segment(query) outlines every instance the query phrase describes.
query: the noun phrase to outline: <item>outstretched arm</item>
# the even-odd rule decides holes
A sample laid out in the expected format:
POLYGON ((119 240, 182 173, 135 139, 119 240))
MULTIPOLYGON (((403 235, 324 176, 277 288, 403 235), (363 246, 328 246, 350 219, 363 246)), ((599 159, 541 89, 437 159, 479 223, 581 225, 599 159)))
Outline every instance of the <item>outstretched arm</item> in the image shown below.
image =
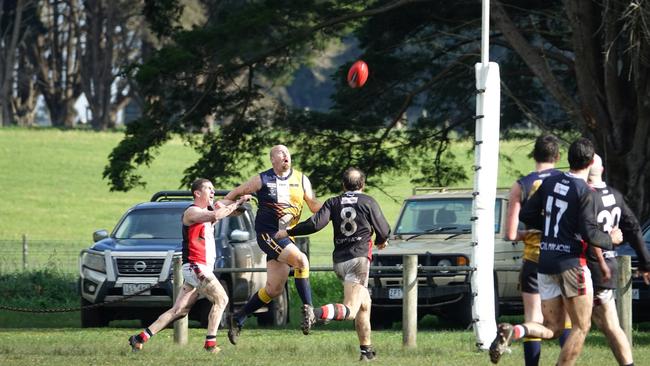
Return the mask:
POLYGON ((327 200, 321 207, 313 216, 290 229, 286 230, 287 235, 292 236, 299 236, 308 235, 316 232, 322 229, 327 225, 331 218, 331 200, 327 200))
POLYGON ((260 174, 254 176, 246 182, 238 186, 232 190, 226 195, 222 201, 227 204, 235 201, 239 196, 256 193, 258 191, 262 188, 262 184, 260 174))
POLYGON ((229 215, 250 198, 250 195, 244 195, 235 202, 226 205, 217 203, 215 208, 211 210, 202 209, 196 206, 189 207, 183 214, 183 223, 188 226, 199 223, 208 222, 214 222, 223 218, 229 215))
POLYGON ((315 213, 319 211, 322 205, 322 203, 317 200, 308 177, 304 174, 303 176, 304 199, 312 213, 315 213))

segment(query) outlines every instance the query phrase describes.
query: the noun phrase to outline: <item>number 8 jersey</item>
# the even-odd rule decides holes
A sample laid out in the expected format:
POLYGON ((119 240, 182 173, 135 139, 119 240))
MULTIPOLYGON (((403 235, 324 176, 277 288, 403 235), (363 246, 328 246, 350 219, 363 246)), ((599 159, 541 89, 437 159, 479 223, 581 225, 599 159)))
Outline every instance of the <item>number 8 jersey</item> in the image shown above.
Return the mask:
POLYGON ((612 243, 609 235, 599 229, 596 220, 596 210, 594 202, 594 193, 583 179, 570 173, 559 174, 545 179, 535 194, 525 203, 520 212, 519 219, 526 224, 542 231, 538 272, 545 274, 557 274, 569 269, 586 265, 586 255, 587 243, 607 249, 611 249, 612 243))
POLYGON ((367 257, 371 260, 372 235, 375 234, 377 243, 384 243, 390 233, 390 227, 377 202, 371 197, 358 191, 346 193, 326 200, 320 210, 309 219, 304 221, 287 231, 291 235, 307 235, 315 232, 325 227, 330 220, 333 224, 334 240, 333 263, 340 263, 358 257, 367 257))

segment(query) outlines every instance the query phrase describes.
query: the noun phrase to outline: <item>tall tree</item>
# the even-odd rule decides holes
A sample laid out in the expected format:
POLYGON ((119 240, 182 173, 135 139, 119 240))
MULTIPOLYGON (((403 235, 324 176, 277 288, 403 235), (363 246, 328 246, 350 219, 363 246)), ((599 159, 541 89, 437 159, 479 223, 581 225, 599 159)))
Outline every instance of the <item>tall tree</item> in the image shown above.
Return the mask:
POLYGON ((631 207, 644 218, 650 214, 650 163, 650 148, 647 143, 650 138, 650 2, 641 0, 609 1, 573 0, 542 2, 531 2, 523 10, 518 2, 494 0, 492 4, 493 21, 510 47, 519 55, 536 77, 579 130, 594 141, 600 154, 605 158, 609 183, 625 192, 631 207), (569 83, 561 81, 566 75, 575 82, 569 83))
POLYGON ((97 130, 102 130, 115 127, 118 111, 124 108, 131 100, 131 92, 128 80, 120 76, 123 68, 139 59, 140 44, 143 38, 141 9, 141 3, 132 1, 84 0, 82 16, 83 22, 77 25, 77 33, 81 35, 81 80, 82 90, 89 104, 92 116, 90 122, 93 128, 97 130))
POLYGON ((16 55, 19 44, 25 33, 25 25, 23 21, 23 15, 25 8, 29 6, 29 0, 22 0, 10 1, 0 0, 0 126, 11 124, 13 121, 11 109, 11 96, 14 71, 16 64, 16 55))
MULTIPOLYGON (((366 86, 356 99, 356 109, 351 98, 354 92, 343 89, 331 114, 295 112, 275 99, 264 98, 265 80, 283 81, 301 65, 322 54, 329 44, 347 37, 367 19, 382 14, 399 14, 407 10, 409 15, 425 21, 417 0, 381 1, 351 1, 329 2, 293 0, 243 3, 220 9, 207 26, 193 31, 173 33, 174 44, 164 48, 139 68, 134 76, 148 99, 143 118, 127 127, 127 137, 112 153, 104 175, 111 180, 112 189, 126 190, 143 183, 135 171, 135 165, 150 162, 155 149, 176 133, 186 136, 204 156, 186 171, 185 183, 199 175, 212 177, 220 184, 234 184, 249 174, 241 169, 255 162, 270 142, 279 139, 301 141, 295 150, 302 167, 324 179, 317 188, 334 190, 338 188, 337 176, 345 167, 330 161, 362 165, 374 178, 412 162, 447 183, 454 173, 464 174, 461 167, 451 167, 450 159, 437 159, 438 165, 432 170, 424 159, 409 159, 403 152, 412 147, 437 152, 439 157, 445 156, 449 133, 460 124, 471 122, 471 111, 450 115, 451 107, 439 108, 446 119, 422 118, 422 131, 402 131, 395 128, 407 113, 434 85, 441 89, 449 85, 441 76, 455 72, 472 73, 468 58, 459 57, 461 61, 451 65, 443 65, 450 58, 440 57, 437 71, 420 73, 387 72, 385 80, 375 87, 366 86), (209 117, 216 118, 222 126, 204 135, 202 143, 186 133, 201 130, 209 117), (398 86, 395 78, 400 75, 435 76, 429 82, 416 80, 398 86), (327 156, 312 153, 325 146, 337 147, 327 156), (428 143, 412 145, 415 140, 428 143), (374 108, 358 108, 367 104, 374 108), (400 100, 388 100, 396 95, 400 100)), ((398 59, 392 56, 381 60, 389 65, 398 59)), ((469 47, 464 39, 457 48, 469 47)), ((472 95, 471 89, 467 89, 465 99, 472 95)), ((436 47, 441 54, 445 47, 436 47)))
POLYGON ((39 21, 41 25, 41 32, 37 34, 35 42, 30 44, 29 55, 37 69, 37 86, 44 100, 49 112, 52 125, 60 127, 74 127, 76 112, 74 106, 82 91, 81 87, 80 58, 81 45, 79 41, 78 24, 80 20, 80 5, 78 0, 45 0, 40 2, 38 11, 39 21))

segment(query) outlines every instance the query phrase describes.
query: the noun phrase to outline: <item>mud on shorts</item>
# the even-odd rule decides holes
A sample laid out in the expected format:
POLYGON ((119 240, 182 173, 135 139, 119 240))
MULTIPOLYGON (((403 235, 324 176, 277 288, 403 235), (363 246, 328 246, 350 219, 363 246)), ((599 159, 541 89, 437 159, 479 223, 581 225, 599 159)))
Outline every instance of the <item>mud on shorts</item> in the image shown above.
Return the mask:
POLYGON ((535 294, 539 294, 538 284, 538 280, 537 276, 538 272, 538 263, 528 260, 524 259, 522 265, 519 275, 519 285, 521 292, 535 294))
POLYGON ((615 294, 613 289, 606 289, 600 288, 602 289, 596 289, 594 292, 594 300, 593 304, 594 306, 598 306, 609 303, 609 302, 613 302, 615 298, 615 294))
POLYGON ((288 237, 281 239, 274 239, 275 233, 257 233, 257 243, 261 250, 267 254, 267 261, 277 259, 284 249, 284 248, 290 244, 295 244, 292 239, 288 237))
POLYGON ((538 283, 541 300, 546 300, 561 296, 568 298, 589 294, 593 294, 593 286, 590 272, 587 266, 581 266, 568 269, 558 274, 546 274, 538 273, 538 283))
POLYGON ((370 262, 367 257, 359 257, 338 263, 334 263, 334 271, 339 279, 342 281, 354 283, 367 287, 368 283, 370 262))
POLYGON ((190 263, 184 263, 182 266, 182 271, 184 282, 196 289, 201 294, 214 303, 215 299, 217 295, 215 286, 221 287, 221 285, 214 274, 212 269, 202 264, 190 263))

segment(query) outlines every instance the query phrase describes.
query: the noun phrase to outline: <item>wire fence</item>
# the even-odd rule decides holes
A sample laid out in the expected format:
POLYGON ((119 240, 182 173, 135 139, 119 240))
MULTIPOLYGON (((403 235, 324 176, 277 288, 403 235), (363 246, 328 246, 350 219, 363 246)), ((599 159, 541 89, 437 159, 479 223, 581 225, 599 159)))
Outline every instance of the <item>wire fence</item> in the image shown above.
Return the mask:
MULTIPOLYGON (((78 259, 80 251, 89 247, 89 241, 79 240, 34 240, 25 236, 21 239, 0 239, 0 273, 9 273, 28 270, 55 269, 64 273, 78 273, 78 259)), ((331 250, 323 248, 312 248, 310 250, 310 260, 313 265, 331 265, 331 250)))
POLYGON ((27 270, 54 269, 64 273, 73 273, 78 272, 78 257, 81 249, 88 247, 88 242, 81 240, 33 240, 23 237, 22 239, 12 240, 0 240, 0 273, 8 273, 27 270))

